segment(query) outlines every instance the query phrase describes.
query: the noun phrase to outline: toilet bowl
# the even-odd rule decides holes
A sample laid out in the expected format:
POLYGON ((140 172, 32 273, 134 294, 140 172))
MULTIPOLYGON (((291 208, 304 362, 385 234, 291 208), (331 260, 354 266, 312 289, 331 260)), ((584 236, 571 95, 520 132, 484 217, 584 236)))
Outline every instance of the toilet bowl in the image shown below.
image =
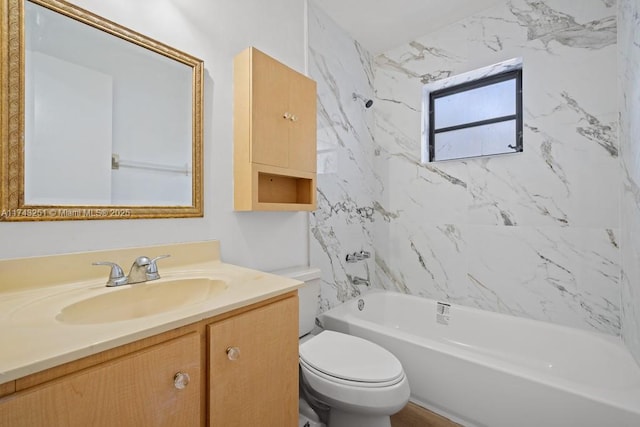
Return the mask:
POLYGON ((399 361, 395 356, 383 348, 367 340, 333 331, 324 331, 301 344, 299 349, 302 384, 308 394, 316 401, 328 406, 329 412, 328 427, 390 427, 389 416, 403 408, 409 399, 409 384, 399 361))
POLYGON ((376 344, 361 338, 333 331, 322 331, 314 335, 309 334, 315 328, 315 318, 319 308, 320 288, 320 270, 302 267, 279 271, 274 273, 304 281, 304 286, 299 289, 300 325, 300 340, 299 351, 301 394, 312 408, 316 410, 328 427, 390 427, 390 416, 404 407, 409 400, 410 388, 401 364, 393 354, 376 344))

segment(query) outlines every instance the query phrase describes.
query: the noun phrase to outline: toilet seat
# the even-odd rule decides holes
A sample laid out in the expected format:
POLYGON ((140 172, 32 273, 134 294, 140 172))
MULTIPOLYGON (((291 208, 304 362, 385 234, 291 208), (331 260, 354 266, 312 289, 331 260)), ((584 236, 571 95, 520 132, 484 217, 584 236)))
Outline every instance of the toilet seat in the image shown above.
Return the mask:
POLYGON ((383 382, 362 382, 344 379, 329 375, 309 365, 301 359, 299 360, 301 367, 311 374, 312 374, 330 383, 345 385, 358 388, 383 388, 392 386, 399 383, 405 378, 404 373, 394 380, 383 382))
POLYGON ((402 381, 405 377, 401 364, 393 354, 376 344, 358 337, 328 330, 322 332, 313 338, 301 344, 299 348, 299 356, 301 365, 315 374, 328 381, 351 386, 368 388, 389 387, 402 381))

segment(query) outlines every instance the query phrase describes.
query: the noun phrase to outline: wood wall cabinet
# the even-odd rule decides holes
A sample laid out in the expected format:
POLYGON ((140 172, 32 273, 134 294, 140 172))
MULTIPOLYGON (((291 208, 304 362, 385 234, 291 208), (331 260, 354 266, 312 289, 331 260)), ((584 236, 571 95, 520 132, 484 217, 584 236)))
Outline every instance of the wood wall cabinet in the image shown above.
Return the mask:
POLYGON ((234 204, 236 210, 314 210, 316 206, 316 132, 317 128, 316 105, 316 82, 256 49, 251 47, 237 55, 234 61, 234 204))
POLYGON ((227 313, 16 380, 6 396, 0 398, 0 427, 113 426, 207 426, 264 425, 297 426, 298 398, 297 293, 291 293, 227 313), (241 355, 237 360, 230 361, 227 354, 227 346, 237 347, 241 355), (242 423, 226 422, 241 419, 242 423))

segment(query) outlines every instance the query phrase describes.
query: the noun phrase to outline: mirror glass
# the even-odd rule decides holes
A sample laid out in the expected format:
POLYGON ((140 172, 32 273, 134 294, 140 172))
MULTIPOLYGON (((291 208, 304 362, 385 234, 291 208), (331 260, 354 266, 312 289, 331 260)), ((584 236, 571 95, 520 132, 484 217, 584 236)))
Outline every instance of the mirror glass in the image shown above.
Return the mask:
POLYGON ((53 0, 2 0, 19 9, 23 32, 9 21, 9 34, 19 39, 22 56, 14 55, 8 48, 9 82, 18 71, 21 85, 11 94, 21 102, 22 112, 16 117, 9 115, 7 133, 10 138, 12 123, 20 129, 17 141, 10 141, 5 150, 7 158, 20 156, 20 165, 7 167, 3 174, 3 205, 0 220, 47 219, 85 219, 202 216, 201 186, 202 90, 202 61, 64 2, 53 0), (16 177, 19 182, 17 194, 11 183, 16 177))

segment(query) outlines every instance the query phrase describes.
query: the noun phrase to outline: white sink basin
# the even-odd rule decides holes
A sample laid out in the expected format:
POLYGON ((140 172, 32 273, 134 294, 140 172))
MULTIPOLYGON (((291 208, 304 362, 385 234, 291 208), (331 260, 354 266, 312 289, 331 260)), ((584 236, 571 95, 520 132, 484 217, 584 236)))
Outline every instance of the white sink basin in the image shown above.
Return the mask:
POLYGON ((56 318, 60 322, 68 324, 93 324, 134 319, 176 310, 186 306, 203 302, 224 291, 228 287, 225 281, 206 278, 187 278, 176 280, 157 282, 149 282, 131 285, 125 285, 106 293, 79 301, 64 307, 56 318))

